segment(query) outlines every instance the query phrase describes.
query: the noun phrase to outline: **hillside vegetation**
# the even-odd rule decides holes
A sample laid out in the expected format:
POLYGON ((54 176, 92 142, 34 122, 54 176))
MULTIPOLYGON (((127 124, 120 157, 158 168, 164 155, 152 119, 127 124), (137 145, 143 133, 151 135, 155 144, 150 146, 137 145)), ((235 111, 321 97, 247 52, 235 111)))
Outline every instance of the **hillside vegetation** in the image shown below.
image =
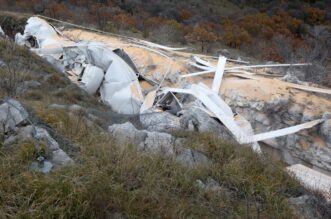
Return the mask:
POLYGON ((300 196, 306 192, 298 183, 283 171, 284 165, 269 158, 261 159, 248 148, 223 142, 208 134, 181 133, 187 137, 186 145, 204 152, 212 162, 208 165, 201 165, 188 168, 171 157, 155 154, 138 152, 133 145, 118 145, 108 133, 95 123, 89 123, 83 110, 78 114, 65 110, 51 108, 49 104, 77 104, 84 107, 91 107, 106 112, 106 108, 69 81, 63 74, 58 72, 35 55, 7 40, 0 40, 0 59, 4 64, 0 71, 1 76, 0 99, 14 97, 23 103, 29 110, 33 123, 47 127, 57 139, 67 139, 60 142, 62 148, 75 159, 75 164, 45 175, 31 171, 29 167, 39 154, 32 140, 4 147, 0 141, 0 218, 271 218, 296 218, 295 214, 288 202, 288 198, 300 196), (30 81, 39 82, 39 86, 25 86, 30 81))

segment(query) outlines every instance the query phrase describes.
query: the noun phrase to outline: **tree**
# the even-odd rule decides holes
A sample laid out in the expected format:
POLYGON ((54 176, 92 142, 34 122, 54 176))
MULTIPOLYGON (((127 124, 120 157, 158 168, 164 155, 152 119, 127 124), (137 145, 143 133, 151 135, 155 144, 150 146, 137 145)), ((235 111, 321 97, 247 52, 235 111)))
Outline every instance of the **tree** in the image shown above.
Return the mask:
POLYGON ((322 23, 325 20, 326 16, 326 11, 318 8, 312 7, 306 7, 304 10, 307 15, 308 19, 308 22, 312 24, 318 24, 322 23))
POLYGON ((63 18, 68 18, 72 17, 72 14, 64 3, 51 3, 47 8, 47 10, 49 14, 51 17, 59 19, 60 18, 65 19, 63 18))
POLYGON ((191 32, 188 36, 187 34, 187 39, 192 42, 199 42, 201 45, 201 52, 204 52, 206 45, 209 43, 215 42, 218 38, 215 33, 206 29, 203 25, 199 24, 194 27, 192 33, 191 32))
POLYGON ((118 29, 132 29, 136 27, 136 22, 135 18, 127 14, 121 14, 114 16, 114 20, 118 26, 118 29))
POLYGON ((224 24, 223 28, 224 30, 223 40, 225 43, 227 45, 233 48, 240 48, 243 44, 248 43, 251 41, 251 38, 248 32, 239 26, 235 24, 231 21, 225 21, 224 24))

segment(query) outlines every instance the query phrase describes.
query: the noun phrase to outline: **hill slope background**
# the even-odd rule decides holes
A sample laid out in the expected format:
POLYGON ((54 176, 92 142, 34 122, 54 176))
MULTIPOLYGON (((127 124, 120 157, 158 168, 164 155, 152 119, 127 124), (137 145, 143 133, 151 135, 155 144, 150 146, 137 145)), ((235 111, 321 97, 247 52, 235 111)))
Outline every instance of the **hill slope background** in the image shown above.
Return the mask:
MULTIPOLYGON (((281 62, 313 62, 316 67, 308 71, 304 80, 330 86, 330 62, 331 34, 330 30, 331 18, 331 0, 313 1, 304 0, 286 1, 275 0, 271 1, 248 1, 242 0, 228 1, 224 0, 220 1, 210 0, 206 1, 196 0, 165 1, 155 0, 144 1, 140 0, 102 0, 96 1, 84 0, 80 1, 74 0, 61 0, 55 1, 35 0, 31 1, 23 0, 14 1, 6 0, 0 0, 1 9, 42 14, 55 18, 69 20, 79 24, 88 25, 93 25, 100 29, 112 32, 123 33, 167 44, 184 44, 200 52, 220 54, 220 48, 239 49, 249 56, 262 60, 281 62)), ((238 55, 238 50, 233 55, 238 55)))

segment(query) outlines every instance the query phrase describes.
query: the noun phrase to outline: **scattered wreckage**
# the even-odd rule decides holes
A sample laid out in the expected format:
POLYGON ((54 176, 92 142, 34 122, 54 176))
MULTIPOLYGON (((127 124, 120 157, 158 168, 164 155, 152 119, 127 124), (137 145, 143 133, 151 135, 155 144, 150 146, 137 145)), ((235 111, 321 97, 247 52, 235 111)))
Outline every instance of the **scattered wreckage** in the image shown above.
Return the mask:
MULTIPOLYGON (((285 128, 258 134, 255 134, 250 122, 241 115, 234 113, 230 107, 221 97, 219 93, 224 75, 233 75, 247 79, 255 78, 255 73, 248 70, 261 68, 308 66, 310 63, 295 64, 247 65, 247 62, 228 59, 222 56, 218 57, 218 62, 216 66, 209 62, 197 56, 193 56, 188 64, 201 71, 195 73, 181 74, 175 79, 182 82, 173 87, 162 86, 167 74, 158 82, 139 72, 133 61, 124 50, 111 47, 103 43, 86 41, 75 42, 65 36, 53 26, 39 17, 31 17, 28 21, 23 35, 18 33, 15 38, 17 44, 26 46, 34 52, 48 61, 64 73, 75 83, 92 95, 99 95, 102 101, 110 106, 115 112, 123 114, 143 114, 152 111, 158 112, 166 110, 175 115, 186 107, 195 107, 200 109, 223 124, 232 134, 238 143, 251 145, 252 149, 258 153, 262 152, 258 142, 278 137, 292 134, 304 129, 309 129, 324 122, 327 118, 321 118, 285 128), (203 83, 193 83, 186 79, 207 74, 214 74, 213 80, 210 87, 203 83), (151 89, 143 89, 140 84, 140 80, 151 84, 151 89), (236 62, 244 65, 225 67, 227 61, 236 62)), ((130 42, 136 46, 170 59, 167 54, 181 50, 183 48, 172 48, 141 40, 130 38, 130 42)), ((290 83, 286 83, 287 87, 329 95, 331 91, 327 89, 312 87, 290 83)))

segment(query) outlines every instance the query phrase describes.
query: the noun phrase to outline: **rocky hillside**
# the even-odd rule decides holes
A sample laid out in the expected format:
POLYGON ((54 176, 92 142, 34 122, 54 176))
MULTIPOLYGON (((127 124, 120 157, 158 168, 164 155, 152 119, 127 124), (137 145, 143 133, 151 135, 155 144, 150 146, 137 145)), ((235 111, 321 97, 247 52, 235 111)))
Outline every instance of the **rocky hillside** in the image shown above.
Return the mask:
MULTIPOLYGON (((180 119, 167 112, 146 114, 142 116, 124 116, 112 112, 109 107, 99 102, 97 97, 89 94, 73 83, 63 74, 24 47, 17 46, 11 39, 0 39, 0 170, 1 174, 0 187, 0 218, 232 218, 270 218, 270 214, 275 218, 329 218, 331 214, 329 205, 322 196, 304 188, 284 171, 285 164, 266 155, 262 157, 255 153, 248 147, 225 141, 205 130, 214 130, 223 135, 227 133, 223 126, 203 112, 188 110, 180 119), (193 132, 182 128, 193 116, 198 121, 199 129, 193 132)), ((245 103, 246 99, 233 98, 227 95, 230 100, 237 100, 231 106, 241 109, 256 107, 257 110, 267 109, 260 117, 272 115, 270 108, 283 107, 283 101, 259 107, 245 103)), ((285 124, 283 120, 272 120, 274 127, 285 124)), ((4 30, 11 30, 20 25, 14 22, 4 30)), ((257 129, 262 129, 265 124, 253 123, 257 129)), ((258 121, 257 117, 250 116, 253 121, 258 121)), ((290 115, 295 117, 295 112, 290 115)))

